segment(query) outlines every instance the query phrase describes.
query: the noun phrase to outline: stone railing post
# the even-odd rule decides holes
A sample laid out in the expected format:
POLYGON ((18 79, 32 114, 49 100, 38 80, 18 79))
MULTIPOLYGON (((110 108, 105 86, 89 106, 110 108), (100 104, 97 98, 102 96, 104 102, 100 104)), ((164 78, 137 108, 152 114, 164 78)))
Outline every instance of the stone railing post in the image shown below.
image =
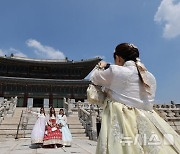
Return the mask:
POLYGON ((81 116, 81 109, 80 111, 81 105, 81 101, 79 101, 77 102, 78 114, 79 119, 81 116))
POLYGON ((66 117, 67 116, 69 116, 68 111, 68 104, 66 100, 66 98, 64 98, 63 101, 63 107, 65 110, 66 117))
POLYGON ((0 108, 0 125, 3 119, 4 119, 4 114, 3 116, 4 111, 4 107, 2 105, 0 108))
POLYGON ((167 116, 168 117, 172 117, 176 114, 175 113, 168 109, 166 110, 167 116))
POLYGON ((180 117, 180 109, 176 109, 178 110, 174 110, 175 115, 173 116, 177 117, 180 117))
POLYGON ((96 123, 96 116, 97 118, 96 113, 95 111, 92 111, 90 115, 91 123, 91 130, 92 140, 97 140, 97 136, 96 123))
POLYGON ((72 105, 70 100, 69 97, 67 102, 68 104, 68 115, 72 114, 72 105))
POLYGON ((8 115, 13 116, 16 106, 17 102, 17 95, 15 98, 11 97, 11 100, 9 102, 9 106, 8 115))

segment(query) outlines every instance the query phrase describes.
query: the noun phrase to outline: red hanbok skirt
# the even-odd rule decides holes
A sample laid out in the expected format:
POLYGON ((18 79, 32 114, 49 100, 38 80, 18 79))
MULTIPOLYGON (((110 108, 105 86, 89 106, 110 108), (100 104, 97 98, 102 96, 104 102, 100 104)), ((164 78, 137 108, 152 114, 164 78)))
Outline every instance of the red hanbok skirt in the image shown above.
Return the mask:
POLYGON ((48 125, 47 128, 46 132, 45 132, 43 145, 59 144, 62 144, 62 133, 61 133, 59 128, 57 127, 52 127, 48 125))

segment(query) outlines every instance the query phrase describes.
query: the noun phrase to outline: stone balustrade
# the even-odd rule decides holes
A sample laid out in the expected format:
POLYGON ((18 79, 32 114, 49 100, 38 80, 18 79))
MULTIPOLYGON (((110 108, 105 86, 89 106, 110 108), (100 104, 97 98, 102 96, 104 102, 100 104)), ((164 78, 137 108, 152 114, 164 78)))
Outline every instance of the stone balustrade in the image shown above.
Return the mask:
POLYGON ((14 111, 16 107, 17 101, 17 97, 15 97, 13 98, 12 96, 10 100, 4 99, 2 96, 0 99, 0 125, 1 123, 4 118, 4 117, 8 115, 9 116, 13 116, 14 111))
POLYGON ((78 115, 81 122, 86 131, 87 136, 89 136, 89 139, 93 140, 97 140, 97 133, 98 135, 97 128, 97 122, 100 122, 100 115, 99 117, 100 109, 98 106, 99 105, 94 105, 87 103, 89 102, 84 102, 78 101, 78 115))
POLYGON ((100 120, 98 113, 99 113, 99 107, 96 105, 92 105, 87 102, 88 101, 82 102, 80 101, 76 102, 69 99, 64 98, 63 108, 67 111, 66 114, 68 117, 73 111, 77 111, 78 112, 78 116, 80 121, 85 129, 85 132, 89 139, 93 140, 97 140, 97 129, 96 127, 97 119, 100 120))
POLYGON ((89 139, 93 140, 97 140, 97 134, 96 123, 96 119, 97 115, 96 112, 91 110, 91 112, 86 111, 84 108, 79 108, 78 110, 79 118, 82 124, 85 129, 85 131, 87 135, 88 137, 89 135, 89 139))
POLYGON ((155 104, 154 107, 162 118, 169 123, 172 128, 178 133, 180 134, 180 109, 178 105, 172 104, 155 104))
POLYGON ((64 98, 63 103, 63 107, 65 110, 66 116, 69 116, 68 109, 69 111, 68 101, 67 103, 66 98, 64 98))
POLYGON ((157 104, 159 105, 154 105, 154 107, 166 121, 168 120, 175 119, 180 120, 180 108, 177 108, 176 105, 169 105, 171 104, 167 105, 161 105, 157 104))
MULTIPOLYGON (((78 108, 78 115, 81 122, 86 131, 87 137, 88 135, 90 139, 95 140, 97 139, 97 133, 98 135, 97 129, 99 128, 96 128, 97 123, 100 123, 101 121, 100 112, 103 110, 97 105, 93 105, 88 103, 87 101, 83 102, 79 101, 75 103, 72 103, 71 100, 66 100, 64 104, 65 109, 69 112, 68 113, 72 112, 71 110, 75 108, 78 108), (70 105, 68 104, 71 104, 71 108, 69 108, 70 105)), ((166 121, 171 125, 174 130, 180 134, 180 107, 175 105, 176 104, 155 104, 154 107, 155 111, 166 121)))

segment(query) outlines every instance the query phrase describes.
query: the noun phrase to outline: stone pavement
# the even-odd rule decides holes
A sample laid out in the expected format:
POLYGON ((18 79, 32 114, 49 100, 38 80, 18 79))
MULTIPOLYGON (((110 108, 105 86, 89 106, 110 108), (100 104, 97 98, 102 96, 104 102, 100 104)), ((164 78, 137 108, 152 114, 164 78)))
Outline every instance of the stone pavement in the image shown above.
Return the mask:
POLYGON ((25 138, 16 140, 11 138, 0 138, 0 154, 77 154, 95 154, 96 146, 97 142, 89 140, 83 139, 74 139, 71 147, 64 147, 66 148, 60 147, 55 149, 53 148, 42 148, 36 147, 31 145, 31 141, 29 138, 25 138))

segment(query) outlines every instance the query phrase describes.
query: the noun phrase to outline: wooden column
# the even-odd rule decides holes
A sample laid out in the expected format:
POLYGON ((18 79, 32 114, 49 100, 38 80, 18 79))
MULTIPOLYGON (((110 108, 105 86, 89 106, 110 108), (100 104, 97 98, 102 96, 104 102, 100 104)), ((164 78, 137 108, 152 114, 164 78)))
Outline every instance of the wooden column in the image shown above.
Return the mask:
POLYGON ((28 94, 29 93, 25 93, 24 96, 23 107, 27 107, 28 94))
POLYGON ((4 92, 3 88, 4 90, 3 85, 1 82, 0 87, 1 85, 0 90, 0 97, 4 97, 4 92))
POLYGON ((49 95, 49 107, 53 106, 53 96, 51 92, 49 95))

